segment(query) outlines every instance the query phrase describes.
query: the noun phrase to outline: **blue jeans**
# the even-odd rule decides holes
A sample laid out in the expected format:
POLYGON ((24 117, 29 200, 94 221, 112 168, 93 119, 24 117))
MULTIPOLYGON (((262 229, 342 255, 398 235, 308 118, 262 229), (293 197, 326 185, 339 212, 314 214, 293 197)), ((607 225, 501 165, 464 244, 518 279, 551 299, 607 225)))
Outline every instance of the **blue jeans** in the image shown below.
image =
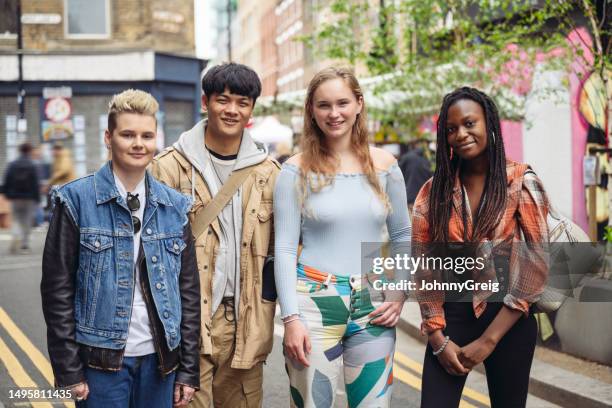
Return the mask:
POLYGON ((155 353, 139 357, 124 357, 121 370, 116 372, 98 370, 91 368, 86 368, 85 373, 89 388, 89 395, 87 400, 76 404, 78 408, 167 408, 173 407, 174 372, 162 378, 158 368, 158 356, 155 353))

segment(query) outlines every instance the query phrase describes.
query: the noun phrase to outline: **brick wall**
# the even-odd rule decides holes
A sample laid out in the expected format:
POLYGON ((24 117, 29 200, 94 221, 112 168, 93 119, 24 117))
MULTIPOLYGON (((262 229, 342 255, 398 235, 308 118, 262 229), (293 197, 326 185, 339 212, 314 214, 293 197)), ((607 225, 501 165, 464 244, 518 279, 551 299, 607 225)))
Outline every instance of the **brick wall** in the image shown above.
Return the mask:
POLYGON ((277 45, 278 71, 277 76, 279 93, 294 91, 305 88, 307 83, 303 71, 306 67, 306 52, 304 44, 296 38, 305 33, 304 28, 308 23, 305 11, 308 4, 307 0, 298 0, 290 1, 284 0, 279 4, 280 14, 276 15, 277 26, 276 31, 276 36, 281 38, 281 42, 277 45), (296 28, 296 24, 302 24, 301 28, 289 35, 287 34, 296 28), (297 74, 301 69, 303 74, 297 74))
MULTIPOLYGON (((25 50, 50 51, 72 51, 79 50, 90 51, 94 46, 97 50, 109 49, 109 50, 143 48, 191 55, 195 55, 195 46, 193 12, 193 0, 174 0, 170 2, 159 0, 110 0, 110 12, 111 34, 108 39, 81 39, 67 38, 65 32, 66 16, 64 10, 64 0, 22 0, 22 13, 53 13, 62 15, 62 21, 58 24, 31 24, 23 25, 23 44, 25 50)), ((0 50, 14 50, 16 46, 16 39, 0 39, 0 50)))
POLYGON ((170 2, 166 0, 153 0, 151 9, 152 18, 153 48, 160 51, 166 51, 194 55, 195 51, 194 5, 192 0, 183 0, 170 2))

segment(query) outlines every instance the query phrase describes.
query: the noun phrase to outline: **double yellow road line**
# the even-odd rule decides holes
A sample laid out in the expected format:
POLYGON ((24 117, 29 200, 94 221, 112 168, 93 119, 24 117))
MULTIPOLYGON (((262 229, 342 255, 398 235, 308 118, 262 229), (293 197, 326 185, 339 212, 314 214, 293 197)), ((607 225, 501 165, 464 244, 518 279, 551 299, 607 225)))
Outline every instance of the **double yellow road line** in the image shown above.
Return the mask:
MULTIPOLYGON (((420 392, 422 388, 422 382, 420 377, 423 371, 423 366, 406 355, 399 351, 396 351, 394 357, 394 362, 393 373, 394 377, 420 392)), ((459 407, 462 408, 475 408, 479 407, 465 400, 465 398, 490 408, 490 401, 488 396, 470 388, 464 387, 462 398, 459 407)))
MULTIPOLYGON (((51 388, 54 382, 52 370, 50 363, 42 353, 29 339, 4 310, 0 306, 0 324, 13 340, 29 358, 48 383, 41 388, 51 388)), ((400 351, 396 351, 394 358, 394 377, 418 391, 422 389, 421 375, 424 367, 400 351)), ((0 336, 0 360, 4 365, 13 381, 18 388, 36 388, 40 386, 35 383, 3 339, 0 336)), ((478 407, 465 399, 478 403, 482 406, 491 407, 488 396, 465 386, 463 393, 463 398, 460 404, 460 408, 475 408, 478 407)), ((33 408, 53 408, 52 404, 48 402, 31 402, 33 408)), ((74 408, 74 403, 65 401, 64 405, 68 408, 74 408)))
MULTIPOLYGON (((1 306, 0 308, 0 324, 13 340, 29 358, 48 383, 41 386, 35 383, 14 354, 1 337, 0 340, 0 360, 4 365, 17 388, 39 388, 48 389, 53 387, 54 381, 51 365, 41 351, 37 348, 14 322, 1 306)), ((38 402, 31 402, 32 407, 37 408, 54 408, 50 402, 38 402)), ((64 405, 69 408, 75 408, 74 402, 65 402, 64 405)))

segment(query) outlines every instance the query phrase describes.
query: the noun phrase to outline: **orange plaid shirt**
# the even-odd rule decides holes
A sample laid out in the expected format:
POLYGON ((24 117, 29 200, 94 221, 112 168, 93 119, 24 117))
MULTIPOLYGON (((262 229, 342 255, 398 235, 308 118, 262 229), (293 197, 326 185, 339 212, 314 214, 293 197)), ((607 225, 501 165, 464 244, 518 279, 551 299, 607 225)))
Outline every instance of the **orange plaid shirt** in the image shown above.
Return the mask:
MULTIPOLYGON (((504 304, 527 315, 530 304, 538 300, 546 284, 548 273, 548 257, 546 249, 548 242, 548 233, 546 220, 548 212, 548 201, 541 181, 533 174, 524 174, 529 165, 507 160, 506 168, 508 183, 506 208, 498 225, 487 240, 489 245, 478 245, 480 254, 485 254, 501 242, 510 242, 514 244, 510 254, 508 291, 504 298, 504 304), (515 245, 523 239, 529 246, 528 254, 521 250, 528 245, 515 245)), ((417 288, 416 295, 421 311, 422 318, 421 331, 426 334, 446 327, 443 307, 445 295, 444 290, 420 290, 422 281, 432 280, 434 273, 425 269, 418 269, 415 273, 417 288)), ((412 236, 413 254, 421 254, 432 239, 428 219, 428 208, 432 183, 431 178, 421 189, 415 201, 412 228, 412 236)), ((457 175, 453 193, 453 207, 449 224, 449 242, 463 242, 463 232, 461 184, 457 175)), ((479 317, 485 310, 488 298, 493 292, 480 290, 474 292, 472 302, 475 316, 479 317)), ((483 270, 472 276, 475 282, 496 281, 495 266, 490 262, 483 270)), ((468 208, 467 227, 468 236, 471 236, 472 224, 471 212, 468 208)))

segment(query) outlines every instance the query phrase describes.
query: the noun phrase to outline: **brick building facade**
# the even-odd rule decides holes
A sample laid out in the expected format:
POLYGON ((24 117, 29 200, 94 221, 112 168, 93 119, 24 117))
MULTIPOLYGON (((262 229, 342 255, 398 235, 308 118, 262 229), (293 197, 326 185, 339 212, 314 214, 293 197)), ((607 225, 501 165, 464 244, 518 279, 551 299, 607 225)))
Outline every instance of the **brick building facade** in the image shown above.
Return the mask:
POLYGON ((173 143, 183 131, 191 127, 200 116, 200 76, 206 62, 195 57, 193 0, 178 0, 171 2, 156 0, 124 1, 120 0, 22 0, 23 77, 25 93, 25 117, 27 121, 27 132, 21 133, 16 129, 18 80, 16 9, 16 0, 2 0, 0 4, 0 50, 0 181, 8 161, 15 157, 18 143, 27 140, 36 145, 41 145, 46 101, 43 97, 43 89, 48 88, 68 87, 71 93, 73 132, 63 143, 72 148, 79 176, 94 171, 106 160, 102 137, 105 127, 104 121, 110 96, 127 88, 142 89, 153 94, 160 103, 159 129, 164 146, 173 143))
POLYGON ((262 14, 260 19, 261 33, 260 43, 262 64, 260 74, 262 82, 262 96, 274 96, 277 92, 277 86, 276 82, 278 77, 278 60, 276 40, 276 28, 277 24, 275 10, 277 1, 269 1, 266 7, 262 7, 262 14))
POLYGON ((276 37, 275 41, 278 49, 278 73, 277 82, 278 92, 281 93, 300 90, 304 88, 306 84, 304 74, 308 64, 306 58, 308 50, 302 42, 296 41, 298 36, 305 34, 304 26, 308 23, 306 19, 307 15, 306 12, 309 2, 304 0, 281 0, 275 9, 277 25, 276 26, 276 37))
POLYGON ((277 47, 275 42, 277 21, 275 11, 278 0, 239 0, 238 4, 236 21, 238 29, 238 38, 233 49, 235 61, 249 66, 257 72, 262 82, 262 96, 271 96, 275 94, 276 90, 277 56, 277 47))
MULTIPOLYGON (((170 3, 162 0, 125 1, 121 0, 92 0, 87 2, 68 0, 22 0, 22 14, 51 14, 60 15, 61 21, 51 24, 23 24, 23 47, 27 50, 35 50, 44 52, 94 49, 98 50, 137 49, 151 49, 193 56, 195 52, 194 24, 193 15, 193 0, 175 0, 170 3), (90 29, 86 28, 90 24, 95 26, 90 29)), ((16 31, 15 15, 10 13, 15 9, 15 0, 4 0, 8 7, 2 11, 6 20, 5 27, 0 26, 0 34, 8 30, 12 35, 0 36, 0 50, 14 50, 16 46, 16 31)))

